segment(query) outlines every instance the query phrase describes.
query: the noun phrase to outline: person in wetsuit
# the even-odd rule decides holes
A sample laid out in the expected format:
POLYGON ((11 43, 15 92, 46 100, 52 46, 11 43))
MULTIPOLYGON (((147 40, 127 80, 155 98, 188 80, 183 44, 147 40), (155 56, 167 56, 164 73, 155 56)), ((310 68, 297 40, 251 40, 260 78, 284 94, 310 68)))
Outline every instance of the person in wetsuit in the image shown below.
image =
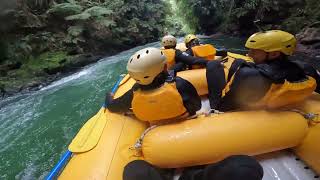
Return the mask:
MULTIPOLYGON (((236 156, 231 156, 219 162, 207 165, 187 168, 183 170, 179 180, 261 180, 263 177, 263 169, 261 165, 253 158, 248 156, 242 155, 234 155, 236 156)), ((135 160, 126 165, 124 169, 123 176, 123 180, 172 180, 173 173, 173 169, 160 169, 152 165, 145 161, 141 160, 135 160)))
POLYGON ((307 76, 301 67, 287 58, 292 55, 296 46, 296 39, 292 34, 278 30, 270 30, 256 33, 249 37, 245 45, 249 50, 248 56, 255 60, 252 64, 241 59, 235 59, 228 68, 224 61, 210 62, 207 66, 207 77, 209 96, 210 108, 222 111, 227 111, 249 107, 276 107, 296 102, 310 95, 314 89, 315 83, 314 79, 307 76), (290 91, 297 91, 296 94, 302 94, 301 98, 293 97, 288 97, 280 96, 275 98, 272 94, 276 94, 281 90, 283 94, 290 91), (295 89, 283 89, 293 87, 293 86, 282 87, 283 83, 290 84, 294 83, 295 87, 300 86, 299 91, 295 89))
POLYGON ((166 56, 158 49, 150 47, 136 52, 129 60, 127 66, 128 73, 137 83, 127 92, 121 97, 114 99, 112 94, 107 94, 106 101, 108 108, 111 112, 127 112, 131 108, 137 118, 144 121, 158 121, 168 119, 176 119, 194 115, 201 107, 201 100, 196 90, 190 82, 180 77, 176 77, 169 75, 165 67, 166 63, 166 56))
POLYGON ((172 70, 175 72, 186 70, 188 66, 198 65, 201 66, 205 67, 208 61, 204 59, 196 57, 191 56, 188 54, 180 50, 176 49, 177 41, 175 37, 171 35, 167 35, 162 38, 162 39, 161 43, 163 47, 162 51, 166 57, 167 59, 167 68, 169 71, 172 70))
MULTIPOLYGON (((199 57, 206 59, 208 61, 215 60, 216 58, 216 56, 222 58, 227 56, 227 51, 221 50, 216 50, 216 49, 213 45, 209 44, 200 44, 199 38, 195 37, 197 36, 193 34, 188 34, 184 39, 186 47, 187 47, 186 53, 190 55, 190 56, 199 57)), ((203 68, 203 66, 189 66, 189 69, 192 69, 203 68)))

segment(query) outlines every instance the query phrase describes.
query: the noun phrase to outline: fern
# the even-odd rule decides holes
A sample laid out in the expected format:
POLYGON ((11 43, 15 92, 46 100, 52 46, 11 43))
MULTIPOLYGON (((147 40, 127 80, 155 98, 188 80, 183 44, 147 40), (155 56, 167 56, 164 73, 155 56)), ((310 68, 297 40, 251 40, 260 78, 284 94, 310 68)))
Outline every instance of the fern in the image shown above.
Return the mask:
POLYGON ((113 11, 103 7, 94 6, 94 7, 89 8, 82 12, 82 13, 66 17, 65 19, 68 20, 87 20, 92 17, 93 18, 102 19, 100 18, 107 16, 105 15, 110 15, 114 12, 113 11))
POLYGON ((113 21, 108 19, 102 19, 97 22, 106 27, 115 27, 116 25, 117 24, 113 21))
POLYGON ((80 35, 83 31, 84 30, 83 26, 78 26, 80 25, 76 26, 72 26, 68 28, 68 35, 75 37, 80 35))
POLYGON ((83 13, 70 16, 69 16, 64 19, 69 20, 87 20, 92 16, 88 13, 83 12, 83 13))
POLYGON ((54 14, 59 15, 64 17, 81 13, 83 9, 83 7, 77 4, 69 3, 60 3, 62 4, 57 4, 52 7, 52 8, 47 11, 47 13, 52 14, 54 14))
POLYGON ((108 15, 110 15, 114 12, 111 10, 103 7, 95 6, 93 7, 92 7, 84 11, 84 13, 88 13, 89 14, 93 17, 98 17, 108 15))

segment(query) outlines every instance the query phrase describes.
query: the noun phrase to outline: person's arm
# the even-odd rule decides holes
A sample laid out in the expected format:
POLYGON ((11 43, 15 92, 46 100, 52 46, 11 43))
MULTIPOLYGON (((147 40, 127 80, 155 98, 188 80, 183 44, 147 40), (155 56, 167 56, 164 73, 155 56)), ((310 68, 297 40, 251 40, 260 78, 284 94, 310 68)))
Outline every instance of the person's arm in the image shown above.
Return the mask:
POLYGON ((216 55, 216 56, 220 56, 225 57, 227 56, 227 51, 223 50, 217 50, 216 55))
POLYGON ((178 91, 182 97, 183 101, 183 103, 188 112, 190 116, 194 115, 197 111, 201 109, 201 101, 200 97, 197 92, 193 85, 189 82, 179 77, 177 77, 176 80, 176 86, 178 90, 178 91))
POLYGON ((304 70, 305 74, 312 77, 316 80, 317 84, 317 88, 316 88, 315 92, 320 93, 320 75, 319 71, 310 64, 308 63, 296 60, 292 62, 294 62, 295 63, 304 70))
POLYGON ((191 48, 189 48, 185 51, 188 55, 193 56, 194 56, 193 52, 191 48))
POLYGON ((173 70, 176 75, 176 72, 182 71, 186 69, 186 65, 182 62, 178 62, 168 70, 173 70))
POLYGON ((182 52, 178 50, 176 50, 176 57, 175 55, 176 62, 181 62, 188 65, 199 65, 206 66, 206 65, 208 61, 204 59, 196 57, 191 56, 185 52, 182 52))
POLYGON ((120 97, 113 99, 113 94, 109 93, 106 94, 105 104, 108 109, 112 112, 126 112, 131 108, 131 104, 133 97, 133 89, 130 89, 130 90, 120 97))
POLYGON ((274 82, 273 80, 268 78, 260 72, 257 68, 248 66, 244 66, 239 69, 235 74, 233 82, 230 87, 230 91, 224 96, 220 105, 219 110, 224 111, 234 110, 243 106, 245 106, 251 103, 256 102, 265 96, 265 95, 269 90, 271 86, 274 82))

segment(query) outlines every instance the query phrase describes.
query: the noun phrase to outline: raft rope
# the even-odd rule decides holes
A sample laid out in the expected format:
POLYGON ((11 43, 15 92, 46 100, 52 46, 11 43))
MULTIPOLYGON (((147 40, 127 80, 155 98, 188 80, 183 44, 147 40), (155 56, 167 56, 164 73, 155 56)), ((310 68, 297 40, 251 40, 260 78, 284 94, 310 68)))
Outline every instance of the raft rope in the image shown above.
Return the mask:
POLYGON ((319 114, 317 113, 313 113, 311 112, 307 113, 302 111, 298 109, 289 109, 291 110, 287 110, 290 111, 295 112, 300 114, 306 119, 310 122, 313 123, 320 123, 319 116, 319 114))
MULTIPOLYGON (((156 128, 157 127, 161 126, 162 125, 170 124, 170 122, 164 122, 166 123, 161 123, 154 125, 151 126, 144 131, 140 137, 136 142, 132 148, 129 149, 133 149, 136 150, 141 151, 142 144, 143 140, 147 133, 156 128)), ((186 119, 184 120, 188 120, 197 118, 199 116, 196 114, 192 116, 190 116, 186 119)))
MULTIPOLYGON (((141 151, 142 144, 143 140, 147 133, 159 126, 169 124, 173 122, 164 122, 166 123, 161 123, 154 125, 151 126, 144 131, 140 137, 136 142, 130 149, 132 149, 136 150, 141 151)), ((206 113, 196 114, 192 116, 190 116, 186 119, 185 120, 195 119, 196 118, 200 115, 201 115, 205 114, 203 115, 208 116, 211 114, 223 114, 224 112, 219 111, 215 109, 211 109, 206 113)))
POLYGON ((224 114, 224 112, 214 109, 210 109, 209 112, 209 114, 207 115, 214 114, 224 114))
POLYGON ((146 134, 153 129, 159 126, 157 125, 153 125, 151 126, 144 131, 140 137, 136 142, 134 146, 132 147, 136 150, 141 150, 142 144, 142 142, 146 134))

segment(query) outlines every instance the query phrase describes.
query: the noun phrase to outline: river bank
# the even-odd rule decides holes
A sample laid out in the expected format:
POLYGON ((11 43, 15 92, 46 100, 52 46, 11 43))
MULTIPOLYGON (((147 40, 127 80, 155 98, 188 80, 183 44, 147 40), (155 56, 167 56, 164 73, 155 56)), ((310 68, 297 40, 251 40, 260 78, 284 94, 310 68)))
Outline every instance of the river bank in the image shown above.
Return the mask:
POLYGON ((0 100, 16 94, 21 93, 25 93, 38 90, 48 85, 54 81, 58 80, 75 72, 79 70, 83 67, 89 64, 95 63, 107 54, 100 55, 88 54, 68 55, 63 52, 48 52, 39 56, 36 60, 32 60, 22 65, 18 63, 10 65, 4 65, 0 66, 1 77, 0 78, 0 100), (38 62, 39 58, 42 62, 38 62))
POLYGON ((152 2, 144 0, 137 4, 118 0, 106 3, 102 1, 68 1, 62 0, 56 1, 49 0, 45 1, 6 1, 0 2, 0 33, 5 35, 0 37, 0 100, 14 94, 37 90, 47 85, 56 80, 80 69, 86 65, 96 62, 103 57, 109 56, 140 45, 156 41, 164 34, 165 29, 170 23, 165 18, 170 15, 169 6, 166 2, 152 2), (161 19, 155 23, 154 19, 161 19))

